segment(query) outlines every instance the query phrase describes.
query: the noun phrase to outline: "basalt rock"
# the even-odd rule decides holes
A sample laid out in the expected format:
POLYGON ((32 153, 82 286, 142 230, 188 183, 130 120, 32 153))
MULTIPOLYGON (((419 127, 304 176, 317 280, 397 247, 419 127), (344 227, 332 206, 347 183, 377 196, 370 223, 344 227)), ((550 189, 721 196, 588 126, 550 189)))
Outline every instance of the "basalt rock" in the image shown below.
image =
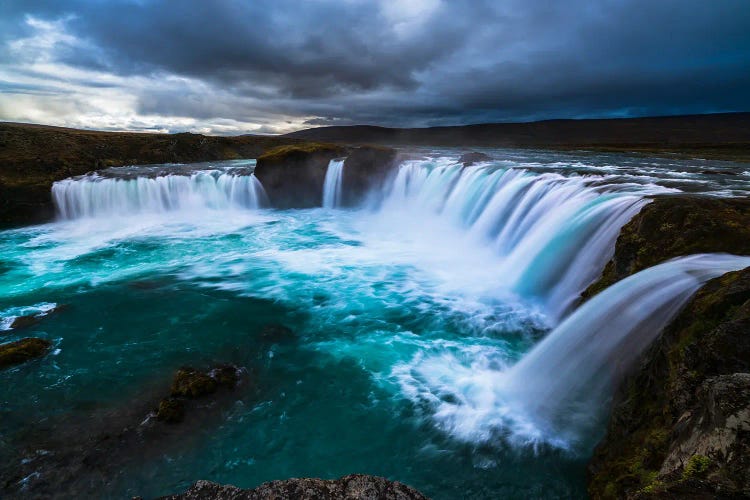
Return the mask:
POLYGON ((427 500, 427 497, 410 487, 403 484, 380 477, 357 474, 353 474, 334 480, 326 480, 311 478, 291 479, 264 483, 256 488, 245 490, 231 486, 226 486, 200 480, 184 493, 165 497, 160 500, 427 500))
POLYGON ((46 354, 51 344, 48 340, 31 337, 8 343, 0 344, 0 369, 6 368, 23 363, 32 359, 40 357, 46 354))
POLYGON ((308 208, 321 206, 323 186, 328 165, 331 160, 346 155, 346 148, 329 144, 309 143, 298 145, 277 147, 266 152, 258 158, 255 170, 255 175, 263 185, 272 206, 278 208, 308 208))
POLYGON ((219 365, 206 372, 189 367, 180 368, 175 375, 171 387, 170 396, 161 400, 156 411, 156 418, 161 421, 169 423, 180 423, 184 418, 186 411, 194 406, 189 400, 199 399, 214 394, 221 388, 232 389, 239 380, 239 369, 231 365, 219 365))
POLYGON ((582 294, 583 299, 587 299, 618 281, 637 272, 675 257, 698 253, 722 252, 740 255, 750 254, 750 199, 723 199, 684 195, 657 197, 627 224, 623 227, 617 240, 614 255, 603 271, 602 277, 582 294))
POLYGON ((379 146, 362 146, 351 151, 345 160, 342 178, 342 202, 344 206, 354 206, 362 202, 367 194, 372 190, 380 188, 387 180, 394 166, 398 152, 391 148, 379 146))
POLYGON ((460 162, 465 166, 469 166, 482 162, 491 161, 492 157, 484 153, 478 152, 468 152, 470 153, 465 153, 459 158, 459 162, 460 162))
POLYGON ((621 386, 616 398, 606 436, 597 448, 589 466, 591 498, 746 498, 750 496, 750 268, 730 273, 710 281, 703 287, 643 357, 640 364, 621 386))

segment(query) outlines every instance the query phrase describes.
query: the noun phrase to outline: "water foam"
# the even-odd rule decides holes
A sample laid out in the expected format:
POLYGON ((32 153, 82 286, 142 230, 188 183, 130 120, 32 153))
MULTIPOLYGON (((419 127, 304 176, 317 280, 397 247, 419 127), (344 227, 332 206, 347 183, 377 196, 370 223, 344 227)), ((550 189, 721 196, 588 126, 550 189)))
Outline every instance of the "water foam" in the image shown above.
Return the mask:
POLYGON ((430 405, 436 425, 458 439, 474 442, 490 442, 501 440, 524 445, 550 445, 571 450, 586 448, 594 443, 590 439, 600 424, 617 380, 704 283, 727 272, 750 266, 750 258, 719 254, 701 254, 676 259, 640 272, 615 284, 583 305, 558 326, 517 363, 510 368, 502 349, 486 347, 469 359, 450 354, 426 357, 420 353, 408 362, 397 365, 392 373, 406 395, 418 404, 430 405))
POLYGON ((163 175, 151 178, 143 176, 130 179, 101 177, 97 174, 54 182, 52 193, 58 212, 63 219, 164 212, 189 209, 256 209, 268 203, 262 186, 253 174, 239 174, 218 170, 197 171, 189 175, 163 175))

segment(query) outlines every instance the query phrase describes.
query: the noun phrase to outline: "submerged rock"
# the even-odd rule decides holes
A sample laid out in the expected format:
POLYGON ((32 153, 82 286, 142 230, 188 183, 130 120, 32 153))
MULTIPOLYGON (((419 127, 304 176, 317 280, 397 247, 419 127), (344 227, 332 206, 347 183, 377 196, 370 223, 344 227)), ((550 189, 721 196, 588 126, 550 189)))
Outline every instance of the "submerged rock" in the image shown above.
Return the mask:
POLYGON ((221 424, 222 411, 237 400, 239 391, 219 390, 239 385, 243 380, 242 371, 231 365, 219 365, 205 372, 192 369, 180 369, 175 377, 179 391, 187 395, 160 399, 164 394, 164 387, 142 387, 136 396, 114 406, 108 406, 55 416, 36 422, 30 421, 27 429, 5 442, 8 453, 0 463, 0 498, 96 498, 112 496, 111 488, 125 469, 138 466, 145 460, 154 460, 189 449, 193 440, 211 428, 221 424), (204 392, 207 387, 215 387, 212 393, 204 392), (213 380, 213 384, 206 384, 206 378, 213 380))
POLYGON ((470 166, 476 163, 491 161, 492 157, 484 153, 478 152, 468 152, 470 153, 465 153, 459 158, 459 162, 460 162, 465 166, 470 166))
POLYGON ((162 400, 159 404, 156 414, 158 420, 168 423, 177 423, 183 421, 185 414, 185 405, 183 401, 177 398, 170 397, 162 400))
POLYGON ((208 374, 189 367, 178 369, 171 387, 171 395, 174 397, 184 397, 195 398, 215 392, 218 386, 217 381, 208 374))
POLYGON ((750 495, 750 267, 709 281, 664 332, 643 358, 640 365, 623 383, 617 396, 605 439, 599 445, 590 464, 590 493, 593 498, 634 498, 652 494, 663 497, 718 498, 744 498, 750 495))
POLYGON ((304 143, 299 145, 283 146, 271 149, 258 158, 255 170, 255 175, 262 184, 268 196, 272 206, 278 208, 308 208, 321 206, 323 186, 328 165, 331 159, 346 155, 346 149, 338 145, 315 143, 304 143))
POLYGON ((39 323, 44 316, 38 315, 26 315, 22 316, 16 317, 10 325, 10 329, 21 329, 28 328, 35 325, 39 323))
POLYGON ((201 398, 213 394, 220 388, 233 388, 239 382, 239 369, 232 365, 218 365, 206 372, 189 367, 180 368, 175 375, 171 387, 170 397, 162 399, 156 411, 156 419, 168 423, 177 423, 183 420, 187 411, 193 406, 188 404, 188 400, 201 398))
POLYGON ((48 350, 51 345, 50 341, 40 338, 31 337, 3 344, 0 344, 0 369, 7 368, 44 355, 48 350))
POLYGON ((46 317, 55 313, 61 312, 69 308, 69 305, 65 304, 60 304, 45 312, 21 316, 16 317, 10 325, 10 329, 20 329, 29 328, 36 325, 46 317))
POLYGON ((273 343, 279 343, 292 341, 295 337, 294 332, 289 328, 280 324, 271 324, 266 326, 260 331, 259 338, 263 341, 273 343))
POLYGON ((357 474, 353 474, 334 480, 326 480, 311 478, 291 479, 264 483, 256 488, 245 490, 232 486, 227 486, 200 480, 184 493, 164 497, 160 500, 427 500, 427 497, 412 488, 401 483, 380 477, 357 474))

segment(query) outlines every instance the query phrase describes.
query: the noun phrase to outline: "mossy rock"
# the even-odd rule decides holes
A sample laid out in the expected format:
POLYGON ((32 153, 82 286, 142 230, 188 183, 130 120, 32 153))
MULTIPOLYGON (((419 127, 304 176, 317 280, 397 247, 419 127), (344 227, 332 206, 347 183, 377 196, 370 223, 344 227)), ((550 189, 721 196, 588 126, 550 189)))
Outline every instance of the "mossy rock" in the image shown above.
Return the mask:
POLYGON ((211 378, 215 380, 219 387, 233 388, 239 381, 238 369, 232 365, 219 365, 210 370, 209 375, 211 378))
POLYGON ((738 425, 750 409, 750 268, 728 273, 706 283, 665 330, 620 387, 613 408, 606 436, 596 449, 589 467, 589 492, 593 498, 639 498, 644 495, 664 495, 677 498, 689 491, 699 492, 706 498, 712 498, 720 493, 730 499, 750 493, 749 463, 744 457, 750 456, 750 435, 738 425))
POLYGON ((656 197, 623 227, 617 240, 613 257, 607 264, 600 279, 583 292, 582 299, 588 299, 616 282, 642 270, 676 257, 699 253, 729 253, 737 255, 750 255, 750 199, 725 199, 686 195, 665 195, 656 197))
POLYGON ((185 367, 178 370, 174 378, 171 389, 171 396, 176 397, 197 398, 215 392, 218 386, 217 381, 207 374, 193 368, 185 367))
POLYGON ((12 329, 22 329, 31 327, 37 324, 41 321, 42 317, 37 315, 27 315, 23 316, 16 317, 9 327, 12 329))
POLYGON ((156 416, 158 420, 167 423, 179 423, 184 419, 185 413, 185 406, 183 401, 177 398, 170 397, 162 400, 159 404, 156 416))
POLYGON ((278 163, 307 158, 311 155, 321 154, 330 155, 334 157, 343 155, 347 151, 342 147, 334 144, 310 142, 298 144, 280 146, 270 149, 257 158, 258 163, 278 163))
POLYGON ((40 357, 46 354, 51 344, 48 340, 32 337, 4 344, 0 344, 0 369, 6 368, 23 363, 32 359, 40 357))

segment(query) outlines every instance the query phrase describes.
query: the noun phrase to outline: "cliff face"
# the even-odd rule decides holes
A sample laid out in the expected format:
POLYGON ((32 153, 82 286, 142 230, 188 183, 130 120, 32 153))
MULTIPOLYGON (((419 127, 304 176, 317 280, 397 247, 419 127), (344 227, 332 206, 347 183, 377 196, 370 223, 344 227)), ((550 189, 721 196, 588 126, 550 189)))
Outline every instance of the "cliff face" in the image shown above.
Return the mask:
POLYGON ((330 160, 346 156, 342 179, 343 206, 353 206, 359 203, 371 189, 383 185, 395 162, 397 151, 389 148, 370 146, 363 146, 356 148, 346 148, 329 144, 308 143, 304 144, 274 148, 258 158, 255 174, 263 185, 273 207, 280 208, 308 208, 321 206, 324 181, 330 160))
MULTIPOLYGON (((590 464, 590 492, 593 498, 637 498, 650 496, 696 498, 739 497, 750 495, 750 268, 722 276, 707 283, 651 347, 621 386, 615 399, 606 437, 597 448, 590 464)), ((750 253, 750 204, 745 200, 698 199, 689 197, 658 198, 623 228, 613 259, 608 265, 601 282, 588 289, 588 294, 641 269, 678 255, 700 252, 750 253)))
POLYGON ((324 181, 328 165, 331 159, 345 156, 347 150, 343 147, 327 144, 310 143, 301 145, 283 146, 272 149, 260 156, 257 160, 255 175, 263 185, 273 207, 278 208, 308 208, 321 206, 324 181))
POLYGON ((741 255, 750 254, 750 199, 721 199, 683 195, 657 197, 643 208, 639 214, 623 227, 617 241, 615 253, 604 269, 602 277, 581 295, 587 299, 625 277, 657 264, 676 257, 697 253, 722 252, 741 255))
POLYGON ((281 145, 301 142, 288 138, 256 136, 220 137, 186 133, 178 134, 153 134, 100 132, 21 124, 0 123, 0 226, 48 221, 54 213, 50 192, 53 181, 107 167, 138 164, 180 163, 245 158, 256 158, 268 149, 281 145))

